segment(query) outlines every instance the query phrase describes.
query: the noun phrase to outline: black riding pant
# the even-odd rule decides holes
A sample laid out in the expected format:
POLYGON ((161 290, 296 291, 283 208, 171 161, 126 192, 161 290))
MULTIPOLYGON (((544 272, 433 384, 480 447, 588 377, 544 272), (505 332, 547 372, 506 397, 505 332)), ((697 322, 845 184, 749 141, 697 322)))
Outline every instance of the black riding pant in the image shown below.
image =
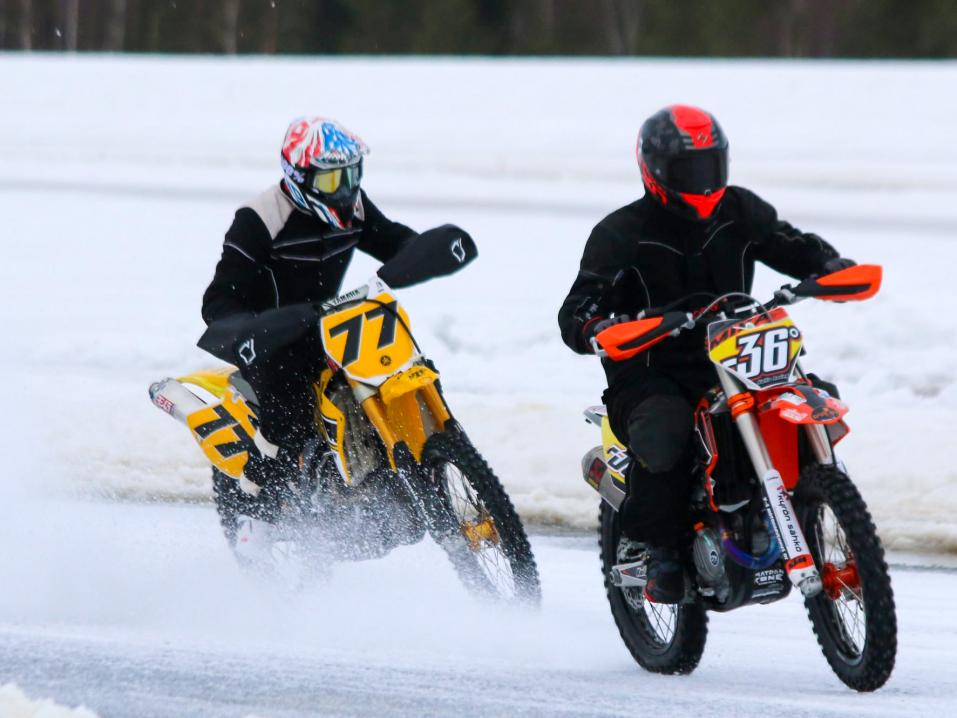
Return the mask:
POLYGON ((259 406, 258 417, 262 436, 270 442, 297 452, 314 433, 315 396, 312 387, 321 370, 322 349, 318 337, 311 334, 285 346, 271 351, 268 356, 248 364, 241 360, 238 364, 242 375, 255 391, 259 406))
POLYGON ((627 442, 634 459, 628 478, 628 494, 621 508, 622 531, 626 536, 660 547, 676 547, 688 529, 687 512, 692 484, 694 409, 699 399, 718 381, 712 365, 698 364, 684 367, 648 369, 624 383, 610 387, 605 396, 612 428, 620 439, 627 442))

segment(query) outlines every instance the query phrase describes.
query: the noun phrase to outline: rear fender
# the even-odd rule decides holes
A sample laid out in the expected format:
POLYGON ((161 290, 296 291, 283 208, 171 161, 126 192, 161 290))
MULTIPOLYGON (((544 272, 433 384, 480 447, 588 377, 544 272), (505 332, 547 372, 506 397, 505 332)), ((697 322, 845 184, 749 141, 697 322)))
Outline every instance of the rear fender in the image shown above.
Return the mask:
POLYGON ((607 417, 607 408, 603 405, 598 405, 596 406, 590 406, 583 412, 587 422, 592 424, 597 427, 601 428, 603 417, 607 417))
POLYGON ((178 377, 177 381, 184 384, 191 384, 201 388, 208 392, 220 400, 228 393, 229 381, 229 377, 236 371, 235 367, 230 366, 219 369, 205 370, 195 372, 185 376, 178 377))

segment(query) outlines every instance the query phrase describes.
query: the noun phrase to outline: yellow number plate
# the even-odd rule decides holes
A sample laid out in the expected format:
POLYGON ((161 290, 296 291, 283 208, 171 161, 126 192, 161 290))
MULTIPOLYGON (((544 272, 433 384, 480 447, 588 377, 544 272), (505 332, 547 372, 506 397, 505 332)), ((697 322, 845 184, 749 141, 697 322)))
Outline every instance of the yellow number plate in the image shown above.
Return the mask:
POLYGON ((375 297, 339 311, 324 315, 321 321, 321 332, 324 349, 328 358, 341 367, 351 379, 369 384, 378 385, 390 376, 406 368, 412 361, 415 355, 415 348, 408 330, 409 324, 408 316, 392 294, 383 291, 375 297))
POLYGON ((750 388, 763 389, 788 383, 791 379, 802 345, 802 334, 783 310, 779 308, 772 311, 769 316, 757 315, 741 321, 728 323, 715 323, 709 327, 709 357, 716 364, 732 372, 750 388))

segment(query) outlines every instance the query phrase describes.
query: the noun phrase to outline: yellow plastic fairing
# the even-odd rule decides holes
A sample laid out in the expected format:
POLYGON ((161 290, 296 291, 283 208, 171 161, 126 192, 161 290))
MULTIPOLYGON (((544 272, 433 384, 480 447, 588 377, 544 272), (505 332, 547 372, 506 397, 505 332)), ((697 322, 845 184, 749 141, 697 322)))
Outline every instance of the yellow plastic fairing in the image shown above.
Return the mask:
POLYGON ((345 441, 346 419, 344 414, 329 397, 326 391, 333 372, 327 368, 322 371, 319 383, 314 386, 317 398, 318 416, 319 422, 323 436, 328 444, 336 453, 340 470, 346 482, 351 484, 351 478, 349 474, 349 467, 345 452, 345 441))
POLYGON ((396 374, 385 381, 380 387, 379 392, 382 399, 386 404, 392 403, 395 399, 419 388, 433 384, 439 377, 438 373, 425 366, 419 365, 400 373, 396 374))
POLYGON ((612 430, 607 416, 603 416, 601 426, 602 441, 607 467, 613 479, 618 483, 624 485, 626 481, 626 477, 632 458, 628 453, 626 446, 618 439, 612 430))
POLYGON ((415 347, 408 330, 409 317, 389 291, 382 291, 374 297, 340 310, 325 314, 321 320, 321 333, 324 349, 328 357, 344 370, 351 379, 371 385, 379 385, 387 378, 411 363, 415 355, 415 347))
MULTIPOLYGON (((417 461, 421 460, 423 447, 427 438, 437 431, 442 431, 451 417, 435 383, 438 374, 422 366, 427 371, 403 382, 398 382, 391 387, 388 402, 382 395, 369 397, 362 404, 363 409, 382 439, 386 447, 391 467, 395 468, 394 448, 400 441, 405 443, 417 461)), ((417 366, 408 373, 416 372, 417 366)))
POLYGON ((229 385, 228 381, 230 376, 237 371, 235 367, 229 366, 218 369, 200 371, 178 378, 178 382, 192 384, 205 390, 217 397, 221 398, 227 393, 229 385))
MULTIPOLYGON (((202 408, 187 416, 187 424, 201 449, 212 464, 222 472, 234 478, 240 478, 251 453, 257 453, 253 439, 256 432, 253 422, 255 415, 243 399, 233 392, 227 390, 225 378, 221 384, 209 375, 209 386, 203 386, 213 394, 221 390, 222 401, 202 408)), ((194 376, 182 379, 186 381, 196 377, 194 376)))

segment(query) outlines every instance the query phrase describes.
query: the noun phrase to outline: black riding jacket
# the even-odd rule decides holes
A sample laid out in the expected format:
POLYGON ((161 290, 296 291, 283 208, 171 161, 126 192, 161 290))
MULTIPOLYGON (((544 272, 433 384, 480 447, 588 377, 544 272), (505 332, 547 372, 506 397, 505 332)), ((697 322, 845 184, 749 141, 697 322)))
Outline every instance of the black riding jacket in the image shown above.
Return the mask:
POLYGON ((358 248, 383 262, 392 258, 405 243, 417 234, 409 227, 390 220, 361 191, 359 209, 350 228, 339 230, 298 209, 277 184, 239 209, 225 237, 223 250, 212 280, 203 297, 202 315, 207 324, 232 315, 256 313, 272 308, 293 304, 325 301, 337 295, 354 251, 358 248))
MULTIPOLYGON (((730 292, 751 290, 756 260, 799 280, 823 271, 824 264, 839 254, 817 235, 804 233, 778 218, 776 210, 750 191, 733 186, 728 188, 711 222, 696 222, 680 218, 647 195, 607 216, 593 230, 587 242, 577 276, 557 317, 564 342, 579 354, 592 352, 584 334, 585 326, 614 314, 634 314, 643 309, 665 305, 691 294, 702 291, 713 297, 730 292), (609 289, 618 272, 634 266, 632 290, 624 296, 609 289)), ((610 388, 641 378, 648 368, 684 370, 695 367, 710 368, 705 352, 705 327, 670 338, 625 362, 603 361, 610 388)), ((708 297, 701 295, 681 309, 693 310, 708 304, 708 297)))

